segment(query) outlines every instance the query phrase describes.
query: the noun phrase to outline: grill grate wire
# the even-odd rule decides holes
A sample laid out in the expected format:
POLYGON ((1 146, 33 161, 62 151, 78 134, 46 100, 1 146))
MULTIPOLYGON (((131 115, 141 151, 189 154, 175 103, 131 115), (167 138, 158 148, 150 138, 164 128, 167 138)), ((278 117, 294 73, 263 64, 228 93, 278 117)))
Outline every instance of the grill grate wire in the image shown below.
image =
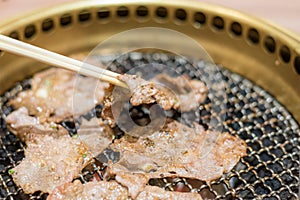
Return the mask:
MULTIPOLYGON (((132 66, 153 63, 161 64, 175 68, 177 72, 186 74, 195 79, 197 74, 190 65, 195 66, 206 77, 204 81, 209 85, 217 84, 215 77, 220 75, 226 84, 226 109, 210 109, 224 103, 224 99, 218 97, 218 93, 214 92, 197 112, 180 115, 184 123, 189 124, 192 116, 202 124, 206 124, 215 118, 221 126, 222 131, 236 134, 248 144, 247 156, 243 157, 234 169, 217 180, 209 182, 183 178, 169 179, 171 178, 153 179, 149 181, 149 185, 157 185, 167 190, 175 190, 179 188, 186 192, 198 192, 201 196, 211 199, 261 199, 265 200, 286 199, 298 199, 299 187, 299 163, 300 133, 299 126, 288 111, 269 94, 261 88, 248 80, 221 67, 211 68, 202 61, 188 61, 177 56, 159 53, 152 54, 135 52, 124 55, 115 60, 109 65, 109 69, 119 72, 126 72, 132 66), (219 115, 224 117, 221 122, 219 115)), ((9 174, 9 170, 18 164, 24 156, 25 145, 18 140, 14 135, 7 130, 4 119, 14 109, 7 105, 8 100, 14 97, 18 92, 30 88, 30 78, 18 83, 9 91, 0 97, 1 110, 0 115, 0 198, 9 200, 22 199, 46 199, 47 194, 37 193, 28 195, 23 193, 22 189, 17 187, 9 174)), ((105 165, 100 164, 95 161, 79 175, 79 179, 83 182, 89 181, 96 172, 100 178, 105 177, 105 165)), ((94 113, 89 116, 99 116, 94 113)))

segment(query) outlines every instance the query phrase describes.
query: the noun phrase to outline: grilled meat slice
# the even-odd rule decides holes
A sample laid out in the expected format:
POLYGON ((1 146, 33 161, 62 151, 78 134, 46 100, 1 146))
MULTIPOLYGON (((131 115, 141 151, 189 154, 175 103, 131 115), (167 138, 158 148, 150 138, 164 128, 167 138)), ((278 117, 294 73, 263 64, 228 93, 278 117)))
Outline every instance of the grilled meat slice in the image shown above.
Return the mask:
POLYGON ((115 141, 110 147, 115 151, 120 152, 121 158, 119 162, 112 164, 111 169, 113 173, 125 172, 138 173, 144 173, 150 178, 158 178, 162 176, 174 176, 192 178, 208 181, 219 178, 225 172, 230 171, 242 156, 246 155, 246 145, 244 141, 227 133, 219 133, 215 131, 205 131, 202 126, 195 124, 195 128, 188 127, 178 122, 174 121, 167 124, 163 130, 158 131, 147 137, 141 137, 134 141, 129 141, 125 137, 115 141))
POLYGON ((36 136, 51 135, 55 137, 58 137, 62 135, 67 135, 68 133, 66 129, 65 129, 61 126, 53 122, 49 123, 40 123, 39 118, 34 117, 30 116, 29 115, 27 108, 23 107, 22 107, 17 110, 13 112, 6 117, 6 122, 9 129, 11 131, 20 138, 22 142, 23 141, 27 142, 34 139, 36 136))
POLYGON ((10 104, 17 108, 25 106, 28 110, 30 115, 38 116, 41 122, 47 121, 48 122, 59 122, 68 117, 77 116, 85 113, 93 108, 95 104, 102 102, 104 95, 104 89, 110 84, 88 77, 82 76, 70 71, 61 69, 52 68, 35 74, 32 80, 32 86, 30 90, 20 92, 16 98, 10 101, 10 104))
POLYGON ((25 159, 13 169, 14 173, 12 175, 14 182, 23 189, 25 193, 33 193, 37 191, 50 192, 56 187, 62 184, 70 182, 77 176, 85 164, 85 159, 88 153, 86 148, 78 138, 72 138, 68 136, 54 137, 47 135, 36 138, 34 142, 28 142, 25 152, 25 159))
POLYGON ((189 200, 193 199, 194 200, 202 200, 201 196, 197 193, 176 192, 171 191, 167 191, 163 189, 156 186, 146 186, 142 192, 137 196, 136 200, 155 200, 159 199, 160 200, 189 200))
POLYGON ((76 180, 72 183, 67 183, 58 187, 53 190, 47 198, 47 200, 89 200, 100 199, 121 200, 127 200, 128 198, 128 193, 126 188, 113 181, 87 182, 89 183, 82 184, 77 180, 76 180))

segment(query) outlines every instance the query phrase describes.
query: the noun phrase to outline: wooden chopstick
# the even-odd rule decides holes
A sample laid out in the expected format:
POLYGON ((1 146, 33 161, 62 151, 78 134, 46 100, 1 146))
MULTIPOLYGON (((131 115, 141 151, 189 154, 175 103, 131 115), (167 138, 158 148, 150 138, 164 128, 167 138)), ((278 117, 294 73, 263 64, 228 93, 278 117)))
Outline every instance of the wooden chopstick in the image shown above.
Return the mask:
POLYGON ((99 79, 121 87, 128 88, 128 86, 117 78, 120 74, 98 67, 93 65, 76 60, 48 50, 11 38, 0 34, 0 49, 14 54, 20 55, 34 59, 42 62, 47 64, 77 72, 81 74, 99 79))

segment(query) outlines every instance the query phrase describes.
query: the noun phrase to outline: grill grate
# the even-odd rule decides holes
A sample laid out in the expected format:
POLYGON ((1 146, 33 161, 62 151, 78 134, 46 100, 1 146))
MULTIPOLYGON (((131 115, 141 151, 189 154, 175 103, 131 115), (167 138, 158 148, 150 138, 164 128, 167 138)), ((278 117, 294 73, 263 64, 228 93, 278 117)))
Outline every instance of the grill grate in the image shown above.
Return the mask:
MULTIPOLYGON (((180 178, 172 179, 167 178, 150 180, 149 184, 161 186, 167 190, 181 189, 186 192, 197 191, 204 197, 212 199, 262 199, 266 200, 285 199, 297 199, 299 191, 299 146, 300 133, 298 124, 288 112, 268 93, 256 85, 240 76, 220 67, 212 68, 201 61, 193 61, 193 65, 206 77, 204 81, 209 85, 216 85, 215 76, 221 77, 224 81, 227 95, 226 101, 218 96, 217 92, 211 94, 205 104, 195 113, 187 113, 180 116, 184 123, 189 124, 193 117, 202 124, 206 124, 215 118, 224 132, 227 131, 238 136, 247 142, 248 147, 247 151, 248 155, 242 158, 232 171, 224 175, 219 179, 208 183, 197 180, 180 178), (225 104, 227 109, 217 109, 218 105, 225 104)), ((9 170, 19 163, 24 155, 24 144, 20 143, 16 137, 6 129, 4 118, 13 110, 6 103, 21 90, 30 88, 30 81, 26 80, 19 83, 11 90, 5 93, 0 99, 1 108, 0 113, 0 124, 0 198, 7 199, 45 199, 47 194, 36 193, 31 195, 24 194, 21 189, 16 186, 9 174, 9 170)), ((113 61, 110 65, 110 69, 120 72, 129 70, 131 66, 152 63, 157 63, 172 67, 176 66, 176 72, 185 73, 193 78, 197 77, 190 63, 181 57, 163 54, 129 53, 113 61)), ((103 176, 102 167, 95 162, 89 170, 85 171, 78 178, 83 181, 88 181, 95 171, 99 177, 103 176)))

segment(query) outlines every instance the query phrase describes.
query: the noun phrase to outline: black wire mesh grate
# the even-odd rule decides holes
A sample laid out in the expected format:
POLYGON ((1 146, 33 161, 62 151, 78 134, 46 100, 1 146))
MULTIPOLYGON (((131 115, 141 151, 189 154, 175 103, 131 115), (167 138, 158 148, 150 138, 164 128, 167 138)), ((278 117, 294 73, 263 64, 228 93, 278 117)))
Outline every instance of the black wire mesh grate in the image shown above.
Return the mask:
MULTIPOLYGON (((192 191, 200 193, 204 197, 212 199, 262 199, 266 200, 281 199, 297 199, 299 191, 299 164, 300 132, 298 124, 286 109, 264 90, 240 76, 220 67, 213 68, 201 61, 188 61, 180 57, 166 54, 130 53, 115 60, 109 65, 110 69, 120 72, 128 71, 131 66, 153 63, 161 64, 175 68, 176 72, 188 74, 192 79, 198 76, 191 66, 196 66, 198 70, 207 77, 204 81, 210 84, 216 84, 214 76, 221 76, 226 84, 226 111, 219 109, 211 110, 213 101, 214 106, 224 103, 225 99, 219 98, 217 93, 211 95, 202 107, 194 113, 182 114, 180 116, 184 123, 189 124, 192 118, 197 120, 202 124, 206 124, 215 118, 223 130, 237 135, 248 144, 247 156, 243 157, 233 170, 217 180, 208 183, 197 180, 180 178, 172 179, 167 178, 150 180, 149 184, 159 186, 171 191, 178 188, 186 192, 192 191), (218 116, 224 117, 221 122, 218 116)), ((24 156, 24 145, 11 133, 6 129, 5 118, 13 109, 7 105, 7 101, 12 98, 21 90, 30 88, 30 81, 26 80, 19 83, 12 89, 0 97, 1 111, 0 128, 0 199, 46 199, 47 194, 36 193, 29 195, 23 193, 21 189, 16 186, 9 174, 9 170, 18 164, 24 156)), ((104 168, 98 166, 94 163, 88 171, 84 171, 78 178, 84 182, 88 180, 96 171, 100 177, 104 168)), ((95 112, 92 116, 98 116, 95 112)))

